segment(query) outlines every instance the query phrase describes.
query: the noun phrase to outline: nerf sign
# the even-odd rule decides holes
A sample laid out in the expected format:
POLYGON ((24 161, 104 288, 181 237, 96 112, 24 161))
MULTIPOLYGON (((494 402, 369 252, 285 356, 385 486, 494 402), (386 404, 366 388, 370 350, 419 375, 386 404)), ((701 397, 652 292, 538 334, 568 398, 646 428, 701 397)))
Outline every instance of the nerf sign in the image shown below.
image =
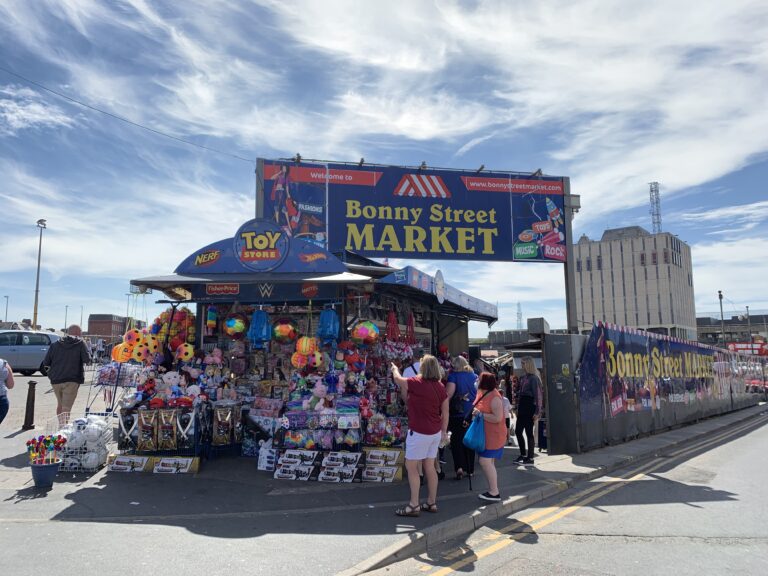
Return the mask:
POLYGON ((206 250, 206 251, 199 253, 195 256, 194 265, 197 266, 205 266, 210 265, 218 261, 221 256, 221 250, 206 250))
POLYGON ((394 257, 419 259, 563 262, 567 259, 563 202, 566 179, 558 177, 522 177, 518 174, 451 170, 414 169, 394 166, 374 166, 332 163, 322 164, 264 161, 264 215, 295 237, 307 238, 334 253, 348 250, 369 257, 394 257), (327 213, 327 221, 319 218, 327 213))
POLYGON ((286 232, 271 222, 256 220, 252 220, 240 227, 234 237, 234 253, 244 267, 254 271, 263 272, 272 270, 280 265, 287 256, 290 248, 290 239, 286 232))

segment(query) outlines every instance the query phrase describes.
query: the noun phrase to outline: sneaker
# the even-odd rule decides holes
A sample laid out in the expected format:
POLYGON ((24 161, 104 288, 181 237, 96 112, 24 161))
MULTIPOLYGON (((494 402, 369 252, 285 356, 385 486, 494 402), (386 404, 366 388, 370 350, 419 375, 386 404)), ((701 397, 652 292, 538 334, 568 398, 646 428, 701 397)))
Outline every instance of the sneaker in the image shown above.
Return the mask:
POLYGON ((522 465, 527 466, 534 466, 534 462, 532 458, 526 458, 522 460, 522 465))
POLYGON ((497 502, 501 501, 501 497, 500 494, 495 495, 491 495, 490 492, 485 492, 483 493, 478 495, 479 498, 484 500, 493 502, 497 502))
POLYGON ((520 455, 514 461, 514 463, 518 464, 522 464, 526 458, 524 456, 520 455))

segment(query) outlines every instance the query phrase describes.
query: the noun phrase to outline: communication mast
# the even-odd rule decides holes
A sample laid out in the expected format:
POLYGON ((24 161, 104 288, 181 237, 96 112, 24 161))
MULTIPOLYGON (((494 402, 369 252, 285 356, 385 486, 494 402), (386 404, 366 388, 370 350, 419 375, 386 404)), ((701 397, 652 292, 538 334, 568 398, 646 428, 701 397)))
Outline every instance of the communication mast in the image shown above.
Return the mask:
POLYGON ((653 233, 657 234, 662 232, 661 209, 660 205, 659 182, 649 182, 650 190, 650 213, 652 217, 652 223, 653 233))
POLYGON ((523 329, 523 321, 522 308, 520 303, 518 301, 517 308, 517 323, 516 327, 518 331, 523 329))

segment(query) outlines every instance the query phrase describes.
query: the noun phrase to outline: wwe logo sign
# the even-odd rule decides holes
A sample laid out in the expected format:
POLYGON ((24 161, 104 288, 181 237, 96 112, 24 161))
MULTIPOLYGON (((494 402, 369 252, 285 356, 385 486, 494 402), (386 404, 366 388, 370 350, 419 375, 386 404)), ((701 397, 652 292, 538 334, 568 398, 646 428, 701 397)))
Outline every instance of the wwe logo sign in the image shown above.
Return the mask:
POLYGON ((262 298, 266 298, 271 297, 274 288, 274 284, 259 284, 259 291, 262 298))

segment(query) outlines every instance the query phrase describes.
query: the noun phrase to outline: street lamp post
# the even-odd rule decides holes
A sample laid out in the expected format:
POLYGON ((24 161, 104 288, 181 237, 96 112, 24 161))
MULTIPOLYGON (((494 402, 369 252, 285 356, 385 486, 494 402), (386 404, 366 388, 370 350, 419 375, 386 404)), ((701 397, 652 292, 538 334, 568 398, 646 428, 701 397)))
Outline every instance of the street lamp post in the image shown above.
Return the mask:
POLYGON ((67 318, 68 320, 68 305, 65 305, 65 311, 64 326, 64 330, 67 331, 68 329, 67 318))
POLYGON ((41 258, 42 236, 43 231, 46 227, 46 219, 39 219, 36 223, 37 227, 40 229, 37 265, 36 283, 32 325, 35 330, 37 326, 38 309, 39 291, 39 282, 41 258))
POLYGON ((6 301, 5 306, 5 311, 4 322, 7 322, 8 320, 8 307, 9 297, 10 296, 6 295, 4 297, 6 301))
POLYGON ((82 331, 83 329, 83 307, 81 304, 80 309, 81 307, 80 322, 80 327, 82 331))
POLYGON ((724 328, 723 305, 722 300, 723 302, 723 296, 722 291, 718 290, 718 295, 720 304, 721 322, 721 334, 723 342, 724 349, 726 346, 725 333, 724 328))
POLYGON ((753 339, 751 329, 751 322, 749 312, 749 306, 746 306, 746 317, 748 329, 749 338, 750 350, 750 354, 754 353, 753 352, 752 347, 753 343, 753 339))

